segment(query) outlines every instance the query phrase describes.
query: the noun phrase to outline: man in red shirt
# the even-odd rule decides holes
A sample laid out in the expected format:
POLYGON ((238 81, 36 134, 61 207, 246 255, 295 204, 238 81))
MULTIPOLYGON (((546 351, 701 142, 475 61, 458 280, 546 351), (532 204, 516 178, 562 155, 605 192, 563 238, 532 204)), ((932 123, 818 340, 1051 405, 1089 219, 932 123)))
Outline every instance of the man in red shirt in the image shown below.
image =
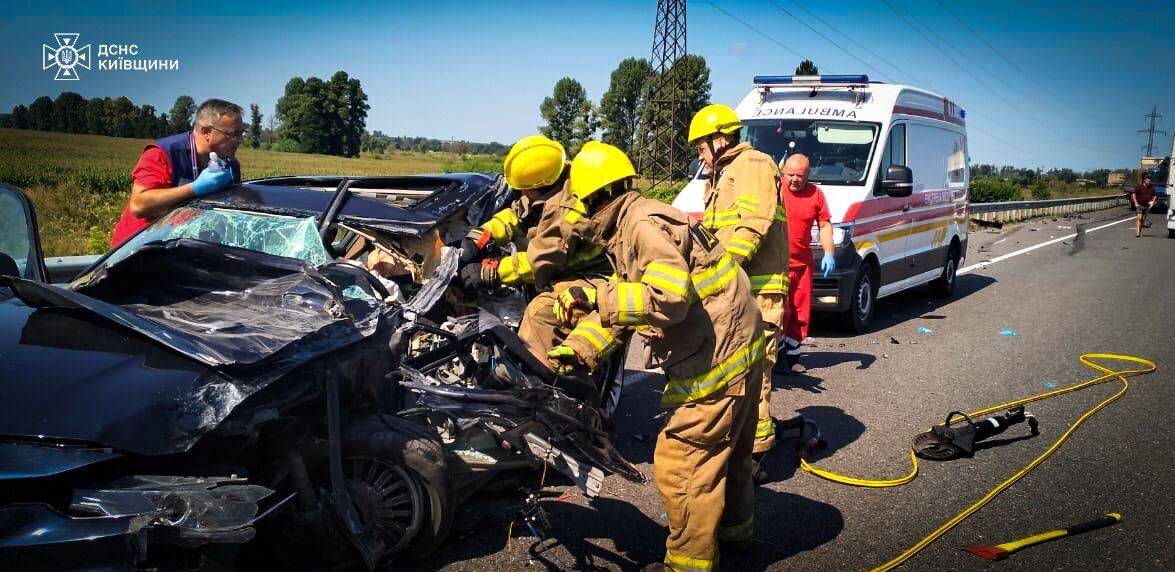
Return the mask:
POLYGON ((811 304, 813 256, 811 246, 811 230, 814 223, 819 224, 819 240, 824 253, 821 262, 821 271, 826 278, 836 268, 830 213, 821 188, 808 182, 809 160, 805 155, 793 154, 783 164, 781 197, 788 216, 789 252, 789 272, 790 294, 788 298, 787 321, 783 330, 783 343, 790 372, 801 373, 807 370, 799 362, 800 344, 807 335, 810 320, 811 304))
POLYGON ((244 137, 243 108, 233 103, 218 99, 209 99, 201 104, 197 111, 193 131, 170 136, 146 145, 132 173, 133 184, 130 198, 113 232, 111 247, 117 246, 180 203, 194 197, 216 192, 240 181, 240 166, 234 156, 244 137), (212 152, 226 163, 213 169, 208 169, 212 152))
POLYGON ((1131 194, 1131 200, 1132 204, 1136 209, 1136 238, 1141 236, 1142 229, 1150 225, 1146 223, 1146 215, 1156 203, 1156 196, 1152 181, 1152 175, 1149 173, 1143 173, 1141 183, 1136 186, 1131 194))

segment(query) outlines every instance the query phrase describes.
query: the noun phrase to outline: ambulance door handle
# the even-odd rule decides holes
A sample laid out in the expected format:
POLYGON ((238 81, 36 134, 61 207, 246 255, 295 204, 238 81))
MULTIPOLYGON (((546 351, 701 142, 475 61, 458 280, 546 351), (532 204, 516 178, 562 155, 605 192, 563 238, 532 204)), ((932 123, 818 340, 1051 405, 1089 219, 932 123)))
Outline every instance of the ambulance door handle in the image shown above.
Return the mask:
POLYGON ((908 212, 910 209, 911 208, 909 204, 906 204, 902 206, 902 212, 908 212))

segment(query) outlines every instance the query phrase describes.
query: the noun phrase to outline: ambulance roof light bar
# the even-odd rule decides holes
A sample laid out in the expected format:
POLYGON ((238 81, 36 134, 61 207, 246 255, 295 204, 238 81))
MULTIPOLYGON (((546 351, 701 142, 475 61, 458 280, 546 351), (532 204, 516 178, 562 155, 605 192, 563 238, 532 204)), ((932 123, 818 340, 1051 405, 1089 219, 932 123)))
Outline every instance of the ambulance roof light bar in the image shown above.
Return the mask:
POLYGON ((816 97, 819 88, 847 88, 854 96, 855 103, 859 104, 865 99, 864 90, 869 84, 869 79, 867 75, 822 75, 818 76, 754 76, 753 81, 754 86, 759 89, 760 105, 766 101, 772 88, 810 88, 809 97, 816 97))
POLYGON ((867 75, 820 75, 818 76, 755 76, 753 82, 756 87, 812 87, 827 86, 831 87, 842 86, 846 87, 850 86, 869 85, 869 79, 867 75))

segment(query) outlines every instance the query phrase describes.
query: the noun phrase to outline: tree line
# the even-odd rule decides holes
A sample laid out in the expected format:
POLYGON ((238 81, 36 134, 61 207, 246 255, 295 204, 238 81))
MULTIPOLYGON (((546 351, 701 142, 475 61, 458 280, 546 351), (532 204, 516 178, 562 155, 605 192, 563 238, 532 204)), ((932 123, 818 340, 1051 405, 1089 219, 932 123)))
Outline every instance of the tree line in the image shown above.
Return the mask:
POLYGON ((180 95, 170 113, 157 112, 153 105, 146 104, 138 106, 125 96, 114 98, 107 97, 87 99, 74 92, 63 92, 55 99, 45 96, 38 97, 28 107, 22 104, 14 107, 11 114, 0 116, 0 127, 34 130, 138 138, 157 138, 173 133, 190 130, 195 105, 191 97, 180 95))
MULTIPOLYGON (((623 150, 636 162, 638 151, 651 140, 655 125, 671 121, 670 117, 653 115, 654 110, 647 102, 650 86, 661 79, 645 58, 628 58, 620 62, 611 75, 609 88, 602 96, 598 105, 591 101, 581 83, 570 76, 556 82, 551 96, 544 98, 540 105, 540 115, 546 123, 539 128, 543 134, 559 142, 573 155, 588 141, 598 138, 623 150)), ((684 121, 674 121, 675 138, 685 142, 689 117, 709 103, 711 86, 709 78, 710 71, 703 56, 690 54, 680 59, 665 74, 676 74, 678 80, 672 89, 662 94, 665 99, 683 102, 684 121)), ((682 165, 679 175, 683 175, 687 165, 682 165)))

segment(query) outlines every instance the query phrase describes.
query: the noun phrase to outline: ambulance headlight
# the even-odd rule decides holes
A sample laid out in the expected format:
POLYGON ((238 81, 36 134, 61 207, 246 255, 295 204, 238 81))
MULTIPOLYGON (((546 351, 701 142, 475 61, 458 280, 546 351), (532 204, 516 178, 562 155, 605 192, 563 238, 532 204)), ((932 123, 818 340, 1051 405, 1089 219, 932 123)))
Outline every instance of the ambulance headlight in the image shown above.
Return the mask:
MULTIPOLYGON (((835 247, 840 247, 848 245, 851 241, 853 223, 840 223, 832 226, 832 239, 835 247)), ((813 224, 812 231, 811 245, 814 247, 820 247, 819 232, 818 224, 813 224)))
POLYGON ((850 222, 849 224, 833 225, 833 243, 837 246, 847 246, 851 241, 853 226, 850 222))

